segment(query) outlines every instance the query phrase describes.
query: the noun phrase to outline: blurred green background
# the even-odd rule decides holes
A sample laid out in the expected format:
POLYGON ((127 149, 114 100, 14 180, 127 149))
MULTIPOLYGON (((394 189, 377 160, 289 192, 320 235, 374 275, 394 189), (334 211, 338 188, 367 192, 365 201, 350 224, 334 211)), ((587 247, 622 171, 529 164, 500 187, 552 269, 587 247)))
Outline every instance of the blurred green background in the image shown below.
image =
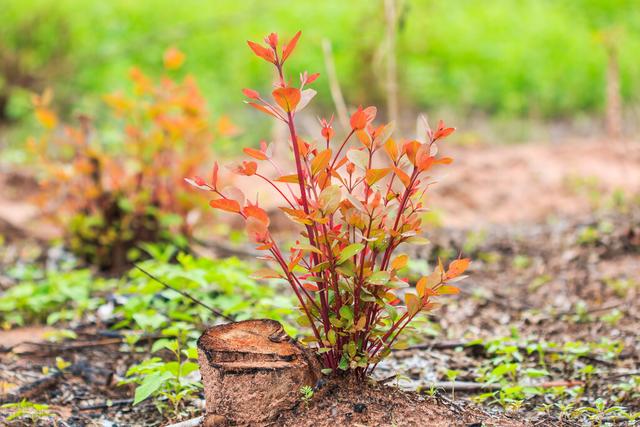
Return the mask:
MULTIPOLYGON (((254 57, 244 43, 248 39, 259 40, 270 31, 277 31, 287 39, 301 28, 304 35, 290 64, 293 70, 319 71, 323 77, 314 86, 319 92, 314 111, 323 114, 334 110, 323 59, 322 40, 327 38, 332 44, 339 82, 349 105, 376 104, 384 108, 387 98, 385 86, 387 53, 384 0, 325 0, 321 2, 197 0, 3 0, 0 9, 0 122, 6 139, 29 127, 30 94, 51 86, 56 94, 56 107, 68 117, 80 111, 100 118, 101 94, 128 87, 127 72, 134 64, 151 75, 162 73, 162 52, 169 46, 176 46, 188 55, 184 69, 197 78, 215 116, 226 113, 245 130, 244 139, 255 140, 254 117, 242 104, 241 88, 269 89, 266 65, 254 57)), ((613 60, 618 67, 619 92, 624 110, 636 118, 635 108, 640 102, 640 2, 636 0, 406 0, 397 2, 397 80, 401 118, 409 124, 418 111, 447 118, 463 129, 485 131, 485 139, 524 140, 538 137, 535 128, 545 128, 549 122, 565 124, 569 132, 589 134, 601 128, 606 104, 607 68, 613 60)))

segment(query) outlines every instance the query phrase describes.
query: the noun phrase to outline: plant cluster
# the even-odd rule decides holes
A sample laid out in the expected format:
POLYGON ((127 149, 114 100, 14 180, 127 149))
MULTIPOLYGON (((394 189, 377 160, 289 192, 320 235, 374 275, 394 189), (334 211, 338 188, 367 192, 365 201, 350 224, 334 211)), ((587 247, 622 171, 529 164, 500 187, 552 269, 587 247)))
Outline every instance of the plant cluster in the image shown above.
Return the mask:
MULTIPOLYGON (((78 126, 59 126, 57 116, 51 107, 52 95, 50 91, 34 98, 35 114, 44 129, 42 136, 29 139, 29 145, 38 160, 43 175, 41 192, 37 201, 66 230, 68 243, 73 251, 84 259, 106 270, 119 270, 126 264, 136 243, 172 239, 176 232, 189 235, 195 217, 197 202, 186 190, 182 177, 196 172, 199 164, 209 155, 215 134, 228 135, 236 131, 228 119, 222 118, 215 126, 210 122, 206 104, 194 79, 188 76, 178 82, 165 75, 156 82, 135 68, 130 71, 133 95, 115 94, 104 96, 111 115, 117 125, 116 132, 97 131, 88 117, 80 116, 78 126)), ((172 47, 165 54, 164 61, 167 72, 175 73, 185 60, 184 54, 172 47)))
POLYGON ((372 371, 380 360, 389 353, 403 331, 419 313, 432 310, 437 306, 436 297, 459 292, 452 283, 461 279, 469 264, 469 259, 457 259, 445 267, 440 261, 431 274, 420 278, 414 289, 403 278, 401 272, 410 260, 407 254, 396 254, 402 243, 427 243, 421 235, 421 216, 425 209, 422 197, 434 181, 431 174, 435 167, 452 163, 452 158, 438 156, 438 142, 454 132, 441 121, 434 131, 427 126, 424 140, 397 141, 391 138, 393 124, 375 124, 376 107, 359 107, 350 118, 350 129, 344 139, 337 141, 332 118, 319 120, 321 138, 315 141, 303 139, 299 134, 295 118, 317 93, 308 87, 318 78, 318 74, 301 73, 298 85, 287 78, 284 66, 295 48, 300 36, 300 31, 288 42, 281 44, 275 32, 264 38, 267 46, 249 41, 249 48, 259 57, 273 66, 277 77, 270 100, 251 88, 243 90, 249 105, 286 125, 294 164, 293 170, 283 170, 273 159, 273 146, 262 141, 259 148, 245 148, 245 153, 251 158, 234 167, 234 173, 264 181, 279 194, 283 203, 280 210, 301 227, 299 239, 286 251, 275 241, 269 230, 270 218, 257 201, 248 200, 238 188, 222 185, 219 179, 219 168, 216 162, 210 181, 197 177, 186 179, 191 184, 213 194, 210 204, 213 208, 234 213, 244 218, 249 239, 267 254, 262 258, 277 264, 279 271, 268 269, 258 273, 259 277, 285 279, 293 289, 303 315, 299 321, 312 332, 304 341, 315 346, 320 354, 325 372, 354 371, 361 377, 372 371))
POLYGON ((39 421, 46 419, 50 419, 56 415, 49 409, 49 405, 31 402, 24 399, 22 401, 14 403, 7 403, 0 406, 0 409, 6 409, 10 411, 10 414, 6 417, 5 421, 15 421, 19 420, 26 421, 28 420, 30 425, 34 426, 38 425, 39 421))

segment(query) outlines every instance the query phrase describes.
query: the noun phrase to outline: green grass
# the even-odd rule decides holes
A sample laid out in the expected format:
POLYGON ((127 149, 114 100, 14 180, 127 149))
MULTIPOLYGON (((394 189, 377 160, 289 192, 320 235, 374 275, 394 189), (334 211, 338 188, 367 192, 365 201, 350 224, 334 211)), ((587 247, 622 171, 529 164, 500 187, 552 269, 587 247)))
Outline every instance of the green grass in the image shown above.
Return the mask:
MULTIPOLYGON (((321 3, 262 1, 149 0, 139 1, 4 0, 0 15, 0 51, 15 53, 38 78, 36 86, 53 85, 68 113, 81 111, 100 116, 99 95, 126 86, 126 72, 134 64, 153 74, 161 72, 161 54, 168 45, 176 45, 189 55, 185 68, 198 78, 215 116, 227 111, 254 136, 255 113, 244 110, 240 89, 246 86, 268 91, 269 85, 264 64, 249 53, 244 40, 257 39, 274 30, 289 38, 298 28, 305 32, 300 47, 293 59, 294 69, 325 72, 320 44, 324 37, 332 41, 339 75, 347 100, 352 104, 384 101, 382 40, 384 36, 383 1, 355 0, 350 1, 330 0, 321 3)), ((402 104, 406 109, 491 115, 496 117, 547 119, 599 112, 603 107, 606 56, 598 34, 617 27, 624 101, 637 104, 640 81, 640 63, 635 57, 640 48, 640 8, 633 7, 634 0, 490 0, 486 1, 404 0, 398 52, 402 104)), ((27 92, 7 85, 6 78, 0 78, 0 93, 10 93, 9 115, 19 120, 28 110, 27 92)), ((326 77, 317 82, 319 111, 333 110, 326 77)))

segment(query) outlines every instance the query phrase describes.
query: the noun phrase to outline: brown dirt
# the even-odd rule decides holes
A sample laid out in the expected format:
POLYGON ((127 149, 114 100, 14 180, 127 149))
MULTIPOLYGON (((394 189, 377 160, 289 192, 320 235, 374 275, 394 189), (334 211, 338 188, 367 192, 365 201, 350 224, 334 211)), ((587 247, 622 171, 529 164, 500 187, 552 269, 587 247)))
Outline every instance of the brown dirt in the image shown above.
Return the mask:
POLYGON ((362 384, 347 380, 335 380, 322 386, 308 403, 302 403, 294 410, 283 415, 275 424, 283 426, 310 426, 319 427, 350 426, 430 426, 434 427, 457 426, 502 426, 507 427, 526 426, 522 422, 502 416, 494 416, 470 405, 453 402, 447 399, 424 397, 414 392, 405 392, 393 387, 380 385, 374 383, 362 384))
POLYGON ((444 226, 457 227, 468 227, 477 225, 540 222, 552 217, 568 217, 589 211, 597 201, 589 198, 589 193, 594 192, 593 196, 605 198, 618 189, 628 194, 640 194, 640 143, 615 143, 587 141, 575 141, 556 145, 542 144, 527 144, 508 146, 442 147, 442 151, 456 159, 452 165, 442 169, 436 178, 440 181, 431 191, 432 197, 430 206, 443 212, 442 219, 444 226))

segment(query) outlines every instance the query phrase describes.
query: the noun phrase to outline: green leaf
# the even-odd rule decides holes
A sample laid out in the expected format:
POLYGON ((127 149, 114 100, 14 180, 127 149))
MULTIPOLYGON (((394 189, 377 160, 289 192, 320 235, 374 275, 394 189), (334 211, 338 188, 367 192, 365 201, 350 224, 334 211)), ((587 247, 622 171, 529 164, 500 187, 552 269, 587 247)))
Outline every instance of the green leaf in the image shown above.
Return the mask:
POLYGON ((339 311, 341 319, 353 320, 354 316, 352 308, 349 306, 345 305, 341 307, 339 311))
POLYGON ((386 271, 379 271, 374 273, 369 277, 367 281, 371 284, 376 285, 385 285, 390 279, 390 273, 386 271))
POLYGON ((332 329, 330 329, 327 334, 327 338, 329 342, 331 345, 335 345, 336 341, 336 334, 334 330, 332 329))
POLYGON ((165 382, 174 376, 169 372, 157 372, 145 378, 140 386, 136 388, 135 393, 134 400, 133 404, 136 405, 151 396, 155 392, 160 389, 165 382))
POLYGON ((349 366, 349 363, 348 356, 345 354, 344 353, 339 363, 338 368, 342 370, 347 370, 349 366))
POLYGON ((350 258, 362 251, 364 249, 364 245, 360 243, 353 243, 343 249, 340 253, 337 264, 342 264, 350 258))

